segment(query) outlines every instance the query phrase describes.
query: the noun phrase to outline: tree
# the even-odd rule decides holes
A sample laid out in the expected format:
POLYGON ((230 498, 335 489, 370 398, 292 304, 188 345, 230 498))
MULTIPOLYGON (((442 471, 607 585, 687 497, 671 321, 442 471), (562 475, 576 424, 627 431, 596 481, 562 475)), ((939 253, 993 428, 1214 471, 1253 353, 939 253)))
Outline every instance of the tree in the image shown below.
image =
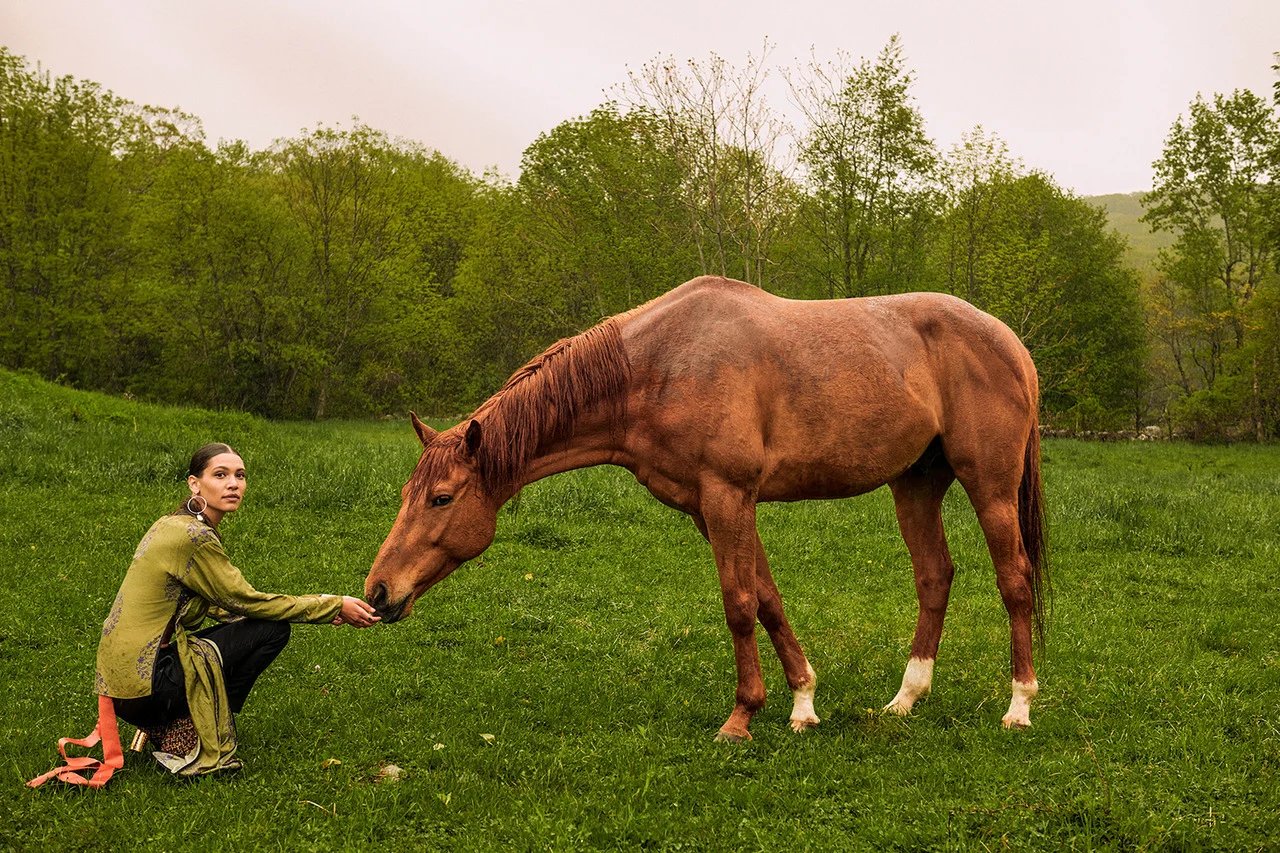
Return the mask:
POLYGON ((1278 79, 1273 84, 1273 103, 1280 107, 1280 52, 1273 53, 1273 57, 1277 62, 1271 66, 1278 79))
POLYGON ((33 370, 43 376, 89 387, 120 388, 122 352, 116 332, 133 303, 127 282, 131 201, 118 155, 148 130, 120 99, 91 83, 30 72, 23 59, 0 47, 0 304, 4 305, 0 341, 0 359, 9 366, 33 370))
POLYGON ((769 72, 764 62, 772 48, 766 39, 760 56, 748 55, 745 67, 739 71, 713 52, 705 63, 690 60, 682 65, 669 58, 656 60, 630 75, 622 94, 627 103, 658 118, 665 150, 678 163, 682 177, 681 196, 689 238, 698 251, 700 273, 732 276, 765 288, 769 280, 771 243, 790 215, 791 188, 785 164, 779 164, 779 148, 786 131, 785 123, 772 111, 762 93, 769 72))
POLYGON ((514 185, 491 184, 484 192, 485 201, 470 248, 442 317, 458 346, 456 367, 445 372, 460 377, 446 397, 459 407, 478 403, 527 359, 557 339, 584 330, 600 320, 650 299, 698 272, 697 254, 685 225, 681 166, 666 148, 658 119, 641 107, 623 113, 617 104, 607 103, 583 118, 564 122, 538 138, 524 153, 520 177, 514 185))
POLYGON ((317 378, 314 366, 321 355, 308 339, 304 315, 296 307, 307 297, 302 263, 303 235, 278 197, 262 156, 253 154, 241 143, 228 143, 211 152, 200 138, 177 138, 150 159, 151 184, 140 204, 137 240, 151 302, 160 319, 152 325, 157 358, 136 373, 134 389, 166 399, 185 400, 212 407, 229 407, 277 417, 294 417, 306 412, 317 378))
POLYGON ((696 267, 694 247, 682 225, 680 163, 663 147, 658 119, 641 107, 621 115, 616 104, 606 104, 585 118, 563 123, 527 148, 515 192, 528 215, 524 235, 545 257, 537 284, 544 311, 558 317, 556 334, 576 333, 610 315, 649 300, 692 275, 696 267))
MULTIPOLYGON (((1261 387, 1255 361, 1245 357, 1251 303, 1266 278, 1274 274, 1276 192, 1280 182, 1280 126, 1268 105, 1245 89, 1229 96, 1215 95, 1211 102, 1198 95, 1186 116, 1175 119, 1156 169, 1155 187, 1143 200, 1149 209, 1145 218, 1154 228, 1177 234, 1175 246, 1163 255, 1160 265, 1166 291, 1195 322, 1182 324, 1183 353, 1197 363, 1200 385, 1185 384, 1189 392, 1212 391, 1225 375, 1248 374, 1255 437, 1263 439, 1261 387)), ((1225 405, 1237 405, 1234 397, 1225 405)))
POLYGON ((791 90, 809 125, 799 142, 799 160, 805 169, 810 197, 801 220, 817 246, 812 272, 825 284, 827 297, 857 296, 913 289, 922 277, 924 223, 933 204, 931 188, 937 157, 934 146, 925 134, 923 118, 909 96, 914 74, 906 69, 900 39, 894 35, 873 64, 865 58, 852 70, 843 54, 836 63, 822 64, 814 60, 806 70, 786 73, 791 90))
POLYGON ((350 130, 320 128, 274 146, 272 161, 281 194, 304 236, 307 296, 296 305, 309 329, 308 340, 317 355, 318 375, 311 416, 323 419, 335 392, 347 394, 343 407, 359 410, 372 403, 366 398, 370 381, 397 388, 403 380, 395 364, 405 353, 405 333, 418 333, 426 307, 438 296, 444 275, 450 275, 460 261, 465 238, 447 224, 452 205, 465 203, 470 194, 464 191, 447 201, 440 194, 468 182, 456 165, 413 144, 392 142, 385 134, 359 124, 350 130))
POLYGON ((1123 265, 1123 243, 1107 226, 1105 212, 1064 192, 1047 176, 1038 172, 1020 174, 1003 156, 1000 146, 974 145, 962 147, 947 173, 977 175, 975 179, 950 182, 952 203, 941 218, 937 255, 954 292, 1004 321, 1025 342, 1038 367, 1043 406, 1051 416, 1083 429, 1124 422, 1136 425, 1141 418, 1144 362, 1142 315, 1137 275, 1123 265), (988 164, 974 171, 973 163, 988 164))
POLYGON ((941 197, 946 213, 940 228, 940 266, 949 291, 972 302, 980 298, 982 256, 995 243, 993 231, 1000 215, 1001 190, 1026 173, 1020 162, 1010 157, 1006 144, 997 137, 987 135, 980 126, 965 134, 942 162, 939 172, 941 197))

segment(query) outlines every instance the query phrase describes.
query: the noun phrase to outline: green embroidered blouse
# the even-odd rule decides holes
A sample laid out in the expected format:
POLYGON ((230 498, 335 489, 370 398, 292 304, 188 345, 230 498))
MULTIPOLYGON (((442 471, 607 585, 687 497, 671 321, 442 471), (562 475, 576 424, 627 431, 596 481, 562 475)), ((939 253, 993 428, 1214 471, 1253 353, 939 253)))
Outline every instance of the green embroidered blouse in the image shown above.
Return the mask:
POLYGON ((215 531, 204 520, 177 513, 159 518, 140 542, 104 626, 97 654, 96 693, 118 698, 132 698, 150 695, 153 664, 168 625, 175 623, 169 642, 175 645, 184 671, 188 703, 201 743, 199 754, 174 772, 201 773, 234 765, 235 728, 227 704, 221 664, 215 645, 192 635, 208 615, 223 621, 244 617, 293 622, 323 623, 332 621, 341 611, 342 597, 333 595, 295 596, 258 592, 229 560, 215 531))

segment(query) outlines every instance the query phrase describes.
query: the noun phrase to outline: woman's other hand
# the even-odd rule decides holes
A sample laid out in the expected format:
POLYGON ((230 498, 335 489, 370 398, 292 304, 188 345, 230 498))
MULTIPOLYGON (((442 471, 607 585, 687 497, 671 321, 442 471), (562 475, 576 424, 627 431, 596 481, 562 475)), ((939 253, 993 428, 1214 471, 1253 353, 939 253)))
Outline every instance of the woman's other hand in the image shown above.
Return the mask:
POLYGON ((359 598, 348 596, 343 596, 342 608, 339 615, 335 617, 332 624, 337 625, 347 624, 357 628, 366 628, 382 620, 375 613, 374 608, 359 598))

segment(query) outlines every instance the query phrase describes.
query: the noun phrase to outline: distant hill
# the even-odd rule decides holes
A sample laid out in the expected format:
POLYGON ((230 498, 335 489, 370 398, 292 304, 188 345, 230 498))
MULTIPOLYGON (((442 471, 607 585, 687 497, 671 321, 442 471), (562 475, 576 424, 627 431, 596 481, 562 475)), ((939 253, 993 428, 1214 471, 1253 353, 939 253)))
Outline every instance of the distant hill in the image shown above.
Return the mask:
POLYGON ((1085 196, 1083 200, 1105 209, 1110 224, 1128 243, 1126 258, 1130 266, 1136 269, 1146 278, 1153 277, 1158 250, 1173 245, 1174 237, 1167 232, 1153 233, 1149 225, 1139 220, 1146 213, 1141 203, 1142 193, 1085 196))

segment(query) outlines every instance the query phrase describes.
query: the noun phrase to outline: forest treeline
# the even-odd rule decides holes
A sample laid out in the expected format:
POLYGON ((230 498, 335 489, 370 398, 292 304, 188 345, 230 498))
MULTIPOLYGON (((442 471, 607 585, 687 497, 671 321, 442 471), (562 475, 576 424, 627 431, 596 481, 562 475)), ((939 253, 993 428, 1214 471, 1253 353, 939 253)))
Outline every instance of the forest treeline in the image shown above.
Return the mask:
POLYGON ((1124 240, 1108 227, 1104 211, 1022 164, 999 139, 977 127, 945 152, 927 134, 897 37, 873 59, 820 61, 781 71, 804 120, 790 128, 762 97, 768 49, 738 69, 713 55, 706 61, 655 60, 618 85, 614 99, 541 135, 525 150, 518 177, 476 176, 443 154, 361 124, 310 129, 258 151, 241 142, 207 143, 197 117, 129 102, 91 82, 49 75, 0 47, 0 365, 83 388, 286 418, 364 416, 415 409, 445 415, 467 411, 495 391, 512 371, 549 344, 703 274, 729 275, 791 298, 842 298, 918 290, 949 291, 1002 318, 1025 340, 1040 370, 1045 422, 1081 429, 1139 428, 1154 422, 1199 437, 1273 438, 1280 429, 1280 202, 1280 135, 1275 104, 1246 91, 1197 99, 1173 123, 1147 203, 1147 223, 1176 237, 1147 277, 1124 264, 1124 240))

